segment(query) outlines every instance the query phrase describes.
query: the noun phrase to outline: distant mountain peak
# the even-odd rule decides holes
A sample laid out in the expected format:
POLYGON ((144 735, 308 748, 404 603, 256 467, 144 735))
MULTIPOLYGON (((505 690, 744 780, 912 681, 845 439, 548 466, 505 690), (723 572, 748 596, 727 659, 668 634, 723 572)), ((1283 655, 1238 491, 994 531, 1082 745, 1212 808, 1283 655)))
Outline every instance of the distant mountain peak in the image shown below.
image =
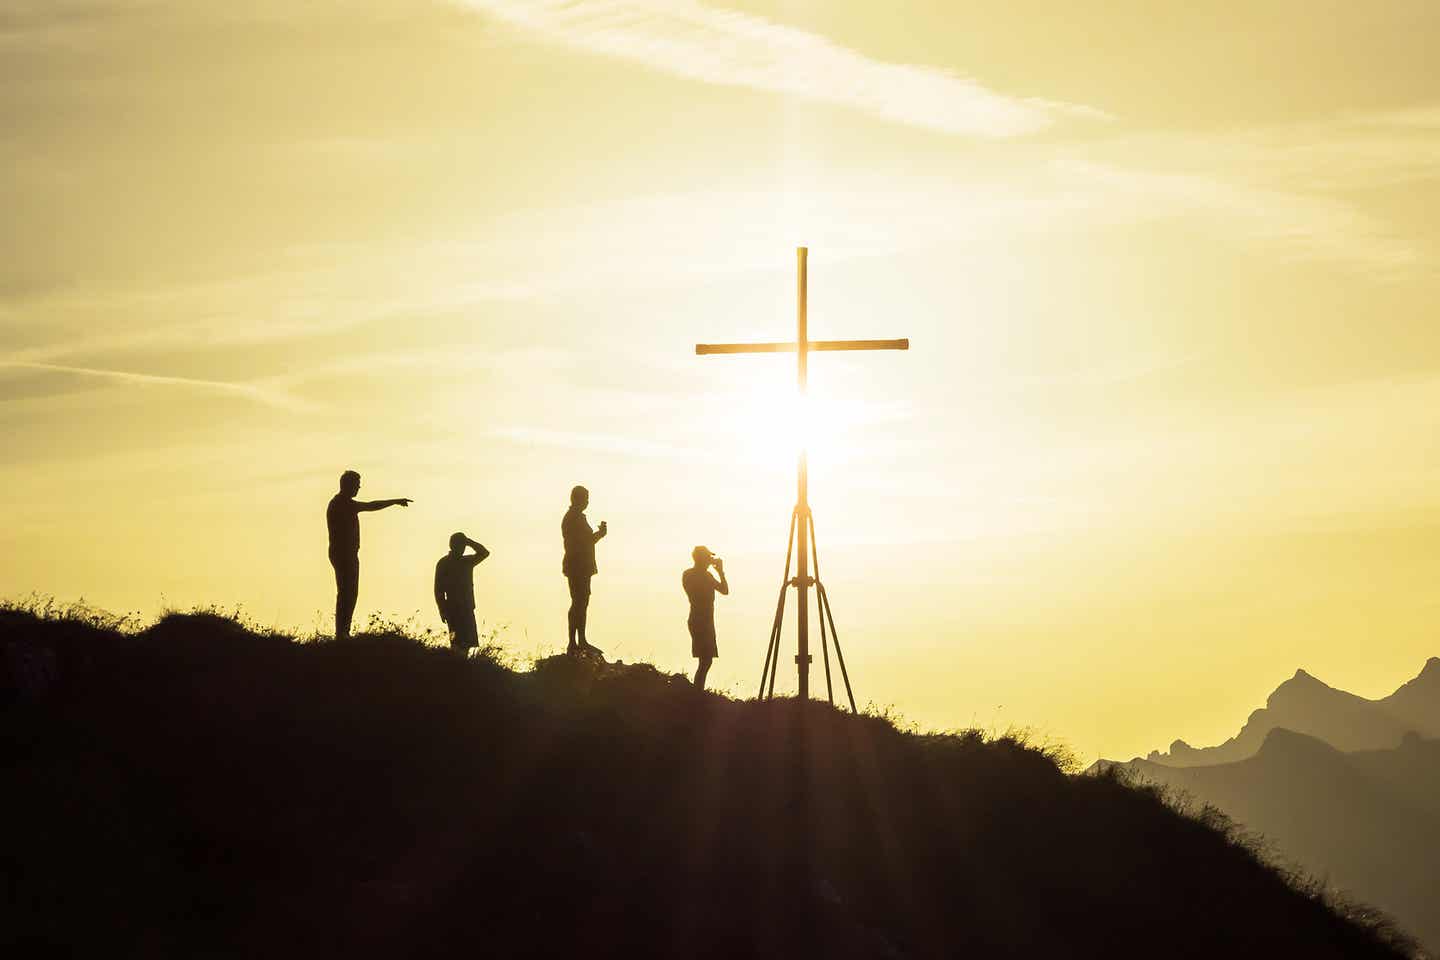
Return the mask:
POLYGON ((1306 702, 1331 696, 1349 696, 1336 690, 1303 669, 1297 669, 1293 676, 1279 685, 1267 699, 1267 707, 1273 709, 1283 703, 1294 701, 1297 697, 1306 702))
POLYGON ((1440 657, 1431 656, 1418 675, 1400 686, 1397 690, 1380 702, 1400 720, 1406 728, 1419 732, 1428 737, 1440 737, 1440 657))
POLYGON ((1340 753, 1335 748, 1320 738, 1281 727, 1275 727, 1266 734, 1259 751, 1261 756, 1290 755, 1327 755, 1340 753))
POLYGON ((1440 686, 1440 657, 1432 656, 1426 662, 1417 676, 1403 684, 1387 700, 1393 700, 1397 697, 1414 696, 1434 696, 1433 691, 1440 686))

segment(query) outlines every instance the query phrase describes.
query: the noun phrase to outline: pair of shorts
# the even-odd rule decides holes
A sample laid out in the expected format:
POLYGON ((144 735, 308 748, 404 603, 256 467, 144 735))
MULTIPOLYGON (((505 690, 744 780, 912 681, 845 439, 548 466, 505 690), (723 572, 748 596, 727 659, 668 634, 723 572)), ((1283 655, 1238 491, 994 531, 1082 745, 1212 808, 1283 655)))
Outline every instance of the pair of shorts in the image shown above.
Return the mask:
POLYGON ((475 616, 474 609, 446 611, 447 622, 450 632, 450 643, 453 650, 462 651, 478 646, 478 632, 475 616))
POLYGON ((591 594, 591 575, 581 575, 567 577, 571 601, 588 600, 591 594))
POLYGON ((718 657, 716 633, 713 621, 688 621, 688 626, 692 641, 692 656, 703 659, 708 658, 712 659, 718 657))

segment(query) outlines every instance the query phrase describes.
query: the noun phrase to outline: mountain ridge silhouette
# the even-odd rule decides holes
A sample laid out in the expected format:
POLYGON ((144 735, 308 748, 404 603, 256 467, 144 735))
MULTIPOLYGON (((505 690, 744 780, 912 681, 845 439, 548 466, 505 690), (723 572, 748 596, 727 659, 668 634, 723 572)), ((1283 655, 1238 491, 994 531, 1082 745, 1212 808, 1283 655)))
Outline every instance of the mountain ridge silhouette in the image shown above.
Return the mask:
POLYGON ((1403 684, 1380 702, 1397 716, 1410 723, 1416 730, 1430 736, 1440 736, 1440 657, 1430 657, 1416 677, 1403 684))
POLYGON ((1151 751, 1144 760, 1173 767, 1203 766, 1234 762, 1257 754, 1271 729, 1282 728, 1319 737, 1342 751, 1391 748, 1397 746, 1407 733, 1414 732, 1426 737, 1440 737, 1440 657, 1430 657, 1418 675, 1382 699, 1370 700, 1330 686, 1301 668, 1268 695, 1265 706, 1250 713, 1237 735, 1213 747, 1195 747, 1182 740, 1174 740, 1167 751, 1151 751))

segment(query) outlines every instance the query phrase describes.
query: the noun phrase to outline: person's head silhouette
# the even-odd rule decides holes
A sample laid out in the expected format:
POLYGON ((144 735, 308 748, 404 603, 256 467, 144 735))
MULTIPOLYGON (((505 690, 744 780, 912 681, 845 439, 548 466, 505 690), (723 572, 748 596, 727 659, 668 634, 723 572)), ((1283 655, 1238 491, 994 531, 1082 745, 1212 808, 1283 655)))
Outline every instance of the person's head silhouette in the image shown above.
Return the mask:
POLYGON ((578 484, 572 490, 570 496, 570 501, 572 506, 583 510, 588 505, 589 499, 589 492, 587 488, 578 484))
POLYGON ((453 555, 460 556, 469 540, 463 532, 457 532, 452 534, 449 540, 450 550, 453 555))
POLYGON ((692 557, 696 567, 703 568, 709 565, 714 556, 712 552, 705 546, 696 546, 692 551, 692 557))
POLYGON ((359 491, 361 478, 359 473, 353 470, 347 470, 340 476, 339 485, 340 492, 348 496, 355 496, 359 491))

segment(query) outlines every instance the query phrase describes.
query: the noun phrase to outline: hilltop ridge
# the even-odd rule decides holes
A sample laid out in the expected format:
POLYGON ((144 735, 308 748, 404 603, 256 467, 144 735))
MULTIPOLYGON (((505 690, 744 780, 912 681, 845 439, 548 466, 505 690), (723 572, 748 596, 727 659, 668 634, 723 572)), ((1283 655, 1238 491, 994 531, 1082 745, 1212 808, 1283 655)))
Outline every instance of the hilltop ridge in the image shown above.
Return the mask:
POLYGON ((730 701, 644 666, 597 666, 557 656, 518 673, 489 655, 465 663, 386 630, 339 646, 255 633, 216 615, 173 615, 139 633, 0 610, 0 639, 48 673, 3 709, 4 790, 20 830, 2 881, 18 896, 3 946, 123 956, 555 956, 839 957, 1060 956, 1403 957, 1403 944, 1364 912, 1342 917, 1312 888, 1271 869, 1210 814, 1196 820, 1115 778, 1069 777, 1052 756, 1012 738, 904 732, 880 716, 849 716, 820 703, 730 701))

